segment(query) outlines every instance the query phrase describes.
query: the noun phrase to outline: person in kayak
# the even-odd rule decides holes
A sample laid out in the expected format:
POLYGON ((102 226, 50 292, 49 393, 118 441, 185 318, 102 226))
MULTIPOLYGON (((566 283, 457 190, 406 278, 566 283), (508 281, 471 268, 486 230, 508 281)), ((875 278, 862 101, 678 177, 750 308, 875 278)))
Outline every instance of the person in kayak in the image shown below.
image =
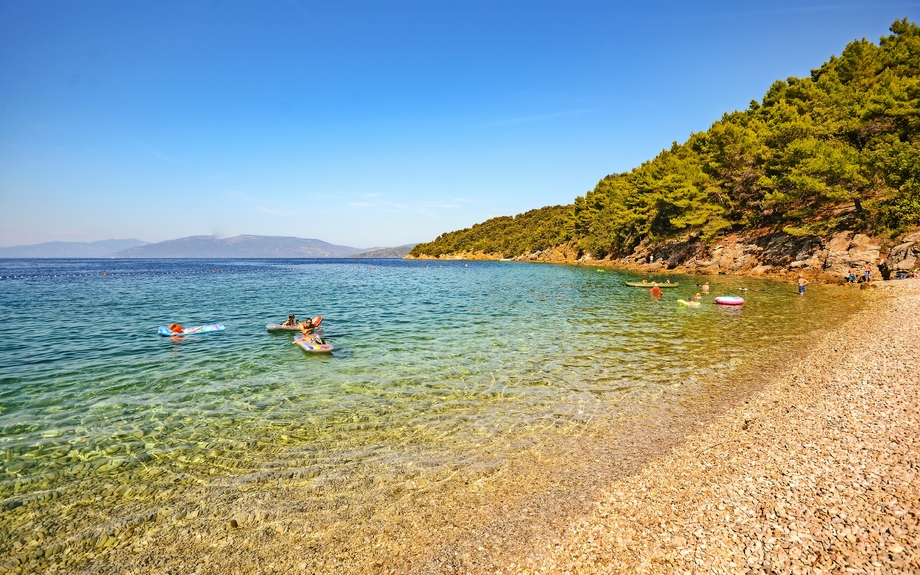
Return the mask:
POLYGON ((286 321, 282 324, 280 325, 285 326, 296 326, 299 324, 296 320, 295 314, 291 313, 288 317, 286 321))

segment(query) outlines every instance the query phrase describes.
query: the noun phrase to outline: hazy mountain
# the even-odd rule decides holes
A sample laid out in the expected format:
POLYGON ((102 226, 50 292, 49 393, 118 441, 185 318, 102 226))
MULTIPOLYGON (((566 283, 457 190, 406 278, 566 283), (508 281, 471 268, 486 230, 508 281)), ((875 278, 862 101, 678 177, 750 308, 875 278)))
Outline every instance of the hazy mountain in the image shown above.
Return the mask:
POLYGON ((398 258, 400 259, 406 257, 416 244, 405 244, 407 245, 389 248, 379 248, 371 250, 351 256, 355 258, 398 258))
POLYGON ((193 236, 144 245, 122 250, 113 255, 118 258, 328 258, 351 257, 365 250, 332 244, 320 240, 289 237, 241 235, 234 237, 221 239, 213 236, 193 236))
POLYGON ((147 243, 136 239, 110 239, 91 242, 62 242, 58 241, 8 247, 0 247, 0 258, 100 258, 107 257, 118 251, 144 245, 147 243))

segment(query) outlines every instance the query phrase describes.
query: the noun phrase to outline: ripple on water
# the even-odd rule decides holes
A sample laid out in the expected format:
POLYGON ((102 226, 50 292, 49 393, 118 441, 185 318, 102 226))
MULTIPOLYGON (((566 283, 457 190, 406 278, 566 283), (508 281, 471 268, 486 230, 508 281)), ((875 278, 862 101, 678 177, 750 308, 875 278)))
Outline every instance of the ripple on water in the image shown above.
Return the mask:
MULTIPOLYGON (((0 392, 0 529, 6 533, 0 555, 19 553, 39 529, 42 549, 64 542, 84 548, 117 547, 132 537, 111 543, 98 526, 116 524, 138 535, 167 517, 174 521, 198 518, 198 511, 182 508, 188 491, 287 479, 339 490, 339 496, 359 502, 366 485, 348 475, 371 477, 378 488, 423 476, 430 482, 463 473, 473 477, 497 468, 512 454, 596 422, 635 415, 658 403, 692 405, 711 396, 711 386, 727 385, 733 373, 753 372, 804 341, 809 332, 832 322, 858 303, 847 291, 817 285, 803 302, 786 285, 745 279, 747 305, 730 309, 707 304, 697 310, 678 307, 675 302, 694 293, 693 278, 657 302, 640 290, 625 287, 620 273, 594 274, 592 269, 490 262, 448 263, 429 269, 414 261, 367 261, 185 260, 0 260, 0 276, 36 276, 0 282, 0 392), (325 315, 324 334, 337 348, 333 356, 311 356, 290 345, 291 336, 265 333, 264 325, 289 313, 325 315), (188 325, 223 322, 228 331, 173 342, 155 335, 157 326, 175 321, 188 325), (372 475, 353 472, 360 466, 375 469, 372 475)), ((734 292, 742 280, 710 277, 714 294, 734 292)))

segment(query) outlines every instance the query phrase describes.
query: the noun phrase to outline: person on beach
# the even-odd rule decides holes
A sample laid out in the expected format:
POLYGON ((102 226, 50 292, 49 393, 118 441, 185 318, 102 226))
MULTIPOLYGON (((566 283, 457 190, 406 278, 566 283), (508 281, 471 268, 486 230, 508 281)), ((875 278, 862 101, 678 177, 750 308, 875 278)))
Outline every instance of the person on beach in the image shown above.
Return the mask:
POLYGON ((846 279, 847 283, 856 283, 857 281, 857 277, 854 269, 850 267, 849 272, 849 274, 846 279))
POLYGON ((804 277, 800 275, 798 279, 798 283, 799 297, 803 297, 805 293, 805 286, 809 283, 804 277))
POLYGON ((293 327, 298 325, 298 322, 296 320, 295 314, 291 313, 288 317, 286 321, 282 324, 280 325, 285 326, 289 326, 293 327))
POLYGON ((701 286, 701 289, 704 294, 708 294, 710 290, 710 289, 708 281, 701 286))
POLYGON ((870 263, 865 265, 864 274, 864 280, 867 284, 871 282, 871 273, 872 275, 870 263))

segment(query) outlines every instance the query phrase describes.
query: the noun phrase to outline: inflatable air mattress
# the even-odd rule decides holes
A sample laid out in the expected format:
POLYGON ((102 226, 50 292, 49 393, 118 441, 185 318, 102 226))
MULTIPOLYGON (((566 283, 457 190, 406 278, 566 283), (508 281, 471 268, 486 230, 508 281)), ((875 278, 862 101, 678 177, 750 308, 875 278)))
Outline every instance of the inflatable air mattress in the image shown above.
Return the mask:
POLYGON ((162 336, 182 336, 199 334, 224 331, 226 327, 221 324, 213 324, 215 325, 200 326, 189 328, 185 328, 180 332, 174 332, 167 326, 160 326, 158 329, 158 334, 162 336))
MULTIPOLYGON (((297 325, 293 326, 285 325, 279 325, 267 324, 266 329, 273 332, 281 331, 300 332, 301 328, 297 325)), ((315 329, 317 327, 323 322, 323 316, 316 316, 311 319, 315 329)))
POLYGON ((324 342, 322 339, 316 338, 304 338, 302 335, 295 337, 294 343, 305 351, 313 353, 325 353, 333 351, 333 346, 324 342))

